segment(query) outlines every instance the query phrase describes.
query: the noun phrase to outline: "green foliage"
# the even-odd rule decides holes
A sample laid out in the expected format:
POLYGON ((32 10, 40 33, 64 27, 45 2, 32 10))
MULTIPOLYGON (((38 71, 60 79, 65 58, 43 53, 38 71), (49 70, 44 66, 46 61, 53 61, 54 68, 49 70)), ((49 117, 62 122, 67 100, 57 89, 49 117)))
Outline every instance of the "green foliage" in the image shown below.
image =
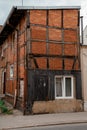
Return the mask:
POLYGON ((12 108, 11 110, 7 110, 9 109, 5 106, 5 102, 2 100, 0 100, 0 108, 2 113, 11 114, 13 113, 12 108))
POLYGON ((4 105, 5 104, 3 100, 0 100, 0 106, 4 105))

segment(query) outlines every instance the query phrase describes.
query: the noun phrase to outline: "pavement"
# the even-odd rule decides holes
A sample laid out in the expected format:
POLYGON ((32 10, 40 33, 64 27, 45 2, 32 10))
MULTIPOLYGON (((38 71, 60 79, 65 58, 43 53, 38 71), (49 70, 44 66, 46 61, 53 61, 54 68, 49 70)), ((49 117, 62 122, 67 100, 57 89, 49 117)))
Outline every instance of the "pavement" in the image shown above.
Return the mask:
POLYGON ((68 124, 81 123, 87 123, 87 112, 83 112, 67 113, 61 113, 49 114, 33 115, 25 115, 25 116, 21 114, 23 113, 19 112, 21 111, 15 110, 14 114, 10 115, 0 115, 0 130, 11 130, 17 128, 25 128, 30 127, 41 126, 56 125, 68 124))

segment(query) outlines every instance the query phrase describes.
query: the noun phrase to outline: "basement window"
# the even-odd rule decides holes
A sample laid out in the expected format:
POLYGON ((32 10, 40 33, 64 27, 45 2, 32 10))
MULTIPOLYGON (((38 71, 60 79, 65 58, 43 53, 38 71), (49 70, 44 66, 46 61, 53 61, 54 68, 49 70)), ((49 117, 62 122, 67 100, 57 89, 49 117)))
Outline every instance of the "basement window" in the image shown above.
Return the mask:
POLYGON ((61 98, 59 99, 66 98, 73 98, 73 76, 55 76, 55 98, 57 99, 61 98))

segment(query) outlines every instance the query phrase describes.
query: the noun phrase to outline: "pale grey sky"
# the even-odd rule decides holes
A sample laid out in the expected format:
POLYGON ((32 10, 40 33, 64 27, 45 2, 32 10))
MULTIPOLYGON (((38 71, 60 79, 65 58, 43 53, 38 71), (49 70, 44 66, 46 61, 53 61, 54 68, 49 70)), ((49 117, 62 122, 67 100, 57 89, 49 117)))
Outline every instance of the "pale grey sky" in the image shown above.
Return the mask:
POLYGON ((49 6, 47 5, 54 6, 70 6, 68 5, 72 6, 76 5, 74 6, 81 6, 81 15, 85 16, 84 17, 84 28, 86 26, 87 22, 87 0, 5 0, 0 0, 0 24, 2 24, 3 25, 10 11, 13 6, 22 6, 22 1, 23 1, 23 6, 34 6, 35 5, 36 6, 41 5, 39 6, 43 6, 43 2, 45 6, 49 6))

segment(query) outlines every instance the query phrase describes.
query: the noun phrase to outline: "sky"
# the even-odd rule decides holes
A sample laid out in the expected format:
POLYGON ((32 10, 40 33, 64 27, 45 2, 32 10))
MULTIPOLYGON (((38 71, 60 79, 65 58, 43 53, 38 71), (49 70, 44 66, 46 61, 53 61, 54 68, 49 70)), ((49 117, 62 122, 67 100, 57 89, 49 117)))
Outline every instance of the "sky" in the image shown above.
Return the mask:
POLYGON ((81 11, 80 15, 83 16, 84 22, 83 21, 84 29, 87 23, 86 20, 87 22, 87 0, 0 0, 0 25, 3 25, 7 17, 10 12, 11 8, 14 6, 39 6, 37 5, 43 6, 43 2, 45 6, 49 6, 47 5, 54 6, 81 6, 81 11))

